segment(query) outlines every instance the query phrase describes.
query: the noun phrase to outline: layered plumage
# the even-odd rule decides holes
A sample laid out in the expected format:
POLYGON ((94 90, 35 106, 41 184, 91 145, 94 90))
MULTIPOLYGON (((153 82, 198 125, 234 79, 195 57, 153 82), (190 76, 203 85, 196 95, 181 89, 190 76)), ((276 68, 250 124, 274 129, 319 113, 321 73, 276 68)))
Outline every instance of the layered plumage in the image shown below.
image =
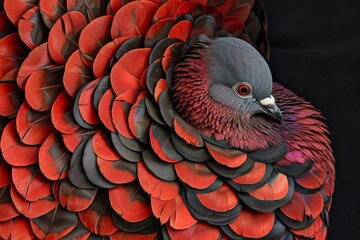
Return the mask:
POLYGON ((86 239, 90 238, 137 239, 325 239, 329 222, 328 218, 334 186, 334 161, 323 117, 311 104, 280 85, 272 82, 271 75, 266 63, 269 55, 266 32, 266 20, 262 1, 243 0, 207 1, 200 0, 186 1, 182 0, 104 1, 0 0, 0 150, 0 239, 86 239))

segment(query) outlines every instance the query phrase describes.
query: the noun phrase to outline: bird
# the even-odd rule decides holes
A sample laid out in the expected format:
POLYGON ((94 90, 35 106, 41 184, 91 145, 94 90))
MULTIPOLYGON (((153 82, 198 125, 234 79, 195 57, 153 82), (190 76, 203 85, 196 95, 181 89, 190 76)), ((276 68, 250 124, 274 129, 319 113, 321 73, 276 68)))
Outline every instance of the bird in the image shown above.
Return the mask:
POLYGON ((0 0, 0 239, 172 239, 176 240, 199 239, 272 239, 276 240, 325 239, 329 223, 329 216, 335 181, 335 163, 325 119, 312 104, 274 80, 269 65, 270 52, 264 0, 142 0, 138 1, 94 0, 0 0))

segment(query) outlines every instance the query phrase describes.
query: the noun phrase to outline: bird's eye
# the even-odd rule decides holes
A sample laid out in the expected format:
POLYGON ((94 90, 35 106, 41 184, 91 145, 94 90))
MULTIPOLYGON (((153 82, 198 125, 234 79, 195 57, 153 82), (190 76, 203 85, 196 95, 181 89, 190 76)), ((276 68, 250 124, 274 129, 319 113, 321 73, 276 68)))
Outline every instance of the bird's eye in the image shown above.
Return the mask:
POLYGON ((236 89, 238 94, 241 96, 248 96, 251 92, 252 89, 251 88, 248 84, 244 83, 240 84, 239 84, 236 89))

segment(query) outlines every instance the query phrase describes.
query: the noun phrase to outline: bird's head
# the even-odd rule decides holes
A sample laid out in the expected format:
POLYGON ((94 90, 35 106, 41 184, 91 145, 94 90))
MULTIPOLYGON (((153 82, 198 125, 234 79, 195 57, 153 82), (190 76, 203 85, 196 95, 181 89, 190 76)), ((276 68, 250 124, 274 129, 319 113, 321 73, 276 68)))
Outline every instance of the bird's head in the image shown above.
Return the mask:
POLYGON ((267 63, 261 55, 248 43, 240 39, 229 37, 199 42, 188 47, 181 61, 175 69, 174 74, 173 93, 174 105, 178 113, 188 122, 199 130, 204 136, 228 143, 233 147, 251 150, 262 149, 274 145, 280 144, 282 140, 280 132, 281 128, 282 115, 280 109, 276 106, 275 99, 271 94, 272 90, 272 76, 267 63))

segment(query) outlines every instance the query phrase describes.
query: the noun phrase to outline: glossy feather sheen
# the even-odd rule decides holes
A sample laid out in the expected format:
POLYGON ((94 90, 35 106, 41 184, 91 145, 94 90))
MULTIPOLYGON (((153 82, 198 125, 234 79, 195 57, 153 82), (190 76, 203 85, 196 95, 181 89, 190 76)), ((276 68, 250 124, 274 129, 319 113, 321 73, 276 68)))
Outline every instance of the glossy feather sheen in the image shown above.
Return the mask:
MULTIPOLYGON (((0 0, 0 65, 0 239, 110 239, 114 240, 161 239, 190 240, 217 239, 325 239, 329 222, 328 218, 334 186, 334 161, 324 119, 312 105, 277 83, 273 84, 272 94, 283 115, 283 123, 279 124, 261 114, 249 120, 251 115, 220 104, 210 97, 210 79, 224 58, 227 66, 241 70, 241 77, 262 70, 256 64, 269 57, 264 0, 168 0, 121 1, 113 0, 0 0), (231 58, 231 54, 241 49, 235 44, 245 40, 256 49, 255 59, 231 58), (215 39, 224 39, 230 43, 214 51, 215 39)), ((220 73, 225 85, 230 81, 225 73, 220 73)))

